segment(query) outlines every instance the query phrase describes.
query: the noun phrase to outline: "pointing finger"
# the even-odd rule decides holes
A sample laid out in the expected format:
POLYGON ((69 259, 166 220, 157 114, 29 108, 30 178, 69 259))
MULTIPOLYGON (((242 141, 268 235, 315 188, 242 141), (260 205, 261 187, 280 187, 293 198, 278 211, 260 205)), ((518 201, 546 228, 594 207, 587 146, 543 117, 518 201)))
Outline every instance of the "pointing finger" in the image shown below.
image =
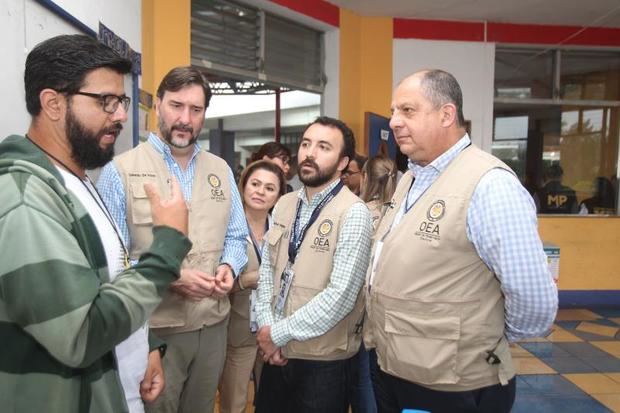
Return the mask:
POLYGON ((143 187, 144 187, 145 192, 150 201, 151 205, 158 205, 160 202, 160 196, 158 191, 155 185, 151 183, 145 183, 143 187))
POLYGON ((171 197, 172 200, 176 200, 183 199, 183 197, 180 185, 178 181, 175 176, 172 176, 170 181, 171 197))

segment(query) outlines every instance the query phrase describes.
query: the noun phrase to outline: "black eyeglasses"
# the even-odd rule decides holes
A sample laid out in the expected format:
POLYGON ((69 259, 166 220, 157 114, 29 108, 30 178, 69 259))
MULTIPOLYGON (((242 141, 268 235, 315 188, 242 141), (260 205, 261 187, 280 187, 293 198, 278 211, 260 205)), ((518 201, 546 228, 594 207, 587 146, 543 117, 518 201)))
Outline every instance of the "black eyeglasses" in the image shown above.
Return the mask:
POLYGON ((103 111, 110 114, 114 114, 117 110, 121 103, 125 111, 127 111, 129 107, 131 101, 130 97, 124 95, 120 96, 112 94, 100 94, 84 92, 79 91, 74 93, 76 95, 81 95, 93 98, 98 99, 101 105, 102 105, 103 111))

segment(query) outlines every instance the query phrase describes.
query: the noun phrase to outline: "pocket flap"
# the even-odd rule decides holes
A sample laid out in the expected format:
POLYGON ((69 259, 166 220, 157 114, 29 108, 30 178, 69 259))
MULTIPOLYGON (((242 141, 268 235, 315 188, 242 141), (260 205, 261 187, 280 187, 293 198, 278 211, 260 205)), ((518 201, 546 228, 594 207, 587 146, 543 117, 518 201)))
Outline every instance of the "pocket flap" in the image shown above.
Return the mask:
POLYGON ((143 198, 147 198, 147 195, 144 189, 144 185, 147 181, 141 181, 139 182, 131 182, 129 183, 131 188, 131 193, 134 198, 142 199, 143 198))
POLYGON ((283 229, 279 227, 274 226, 266 233, 265 238, 269 244, 270 246, 276 245, 279 241, 283 234, 283 229))
POLYGON ((388 333, 429 338, 449 340, 458 340, 460 336, 460 318, 455 316, 416 316, 407 313, 394 311, 386 311, 385 316, 385 331, 388 333))

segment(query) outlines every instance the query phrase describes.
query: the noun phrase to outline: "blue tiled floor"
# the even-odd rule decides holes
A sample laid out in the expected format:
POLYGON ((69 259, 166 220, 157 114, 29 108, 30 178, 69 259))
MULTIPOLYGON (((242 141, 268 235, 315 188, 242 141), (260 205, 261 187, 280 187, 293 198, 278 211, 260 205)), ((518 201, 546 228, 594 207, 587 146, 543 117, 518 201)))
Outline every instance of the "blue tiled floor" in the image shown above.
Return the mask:
MULTIPOLYGON (((563 350, 570 355, 576 356, 581 358, 585 358, 602 357, 609 354, 589 343, 585 342, 563 342, 561 343, 553 343, 554 346, 559 347, 563 350)), ((608 340, 610 338, 605 338, 608 340)))
POLYGON ((525 360, 533 356, 546 364, 533 368, 528 363, 523 365, 530 366, 517 376, 517 397, 512 411, 516 413, 561 413, 582 412, 591 413, 620 411, 620 360, 617 356, 618 348, 616 343, 620 341, 620 324, 608 317, 620 317, 620 309, 588 309, 600 317, 594 320, 571 318, 573 313, 564 313, 561 321, 556 322, 556 330, 564 335, 556 339, 553 335, 539 342, 533 341, 518 344, 530 354, 522 353, 514 357, 521 357, 525 360), (587 327, 597 329, 600 334, 577 330, 583 321, 596 325, 587 327), (609 346, 602 349, 590 343, 595 341, 597 345, 609 346), (609 336, 614 334, 613 328, 618 328, 615 338, 609 336), (549 374, 548 367, 552 368, 557 373, 549 374), (575 337, 585 340, 579 342, 575 337), (536 374, 537 368, 541 374, 536 374))
POLYGON ((544 363, 556 371, 561 374, 582 373, 590 373, 598 371, 595 368, 584 361, 577 358, 573 356, 559 358, 561 357, 540 358, 544 363))
POLYGON ((521 378, 528 387, 532 390, 531 394, 555 396, 567 396, 580 397, 587 396, 587 394, 580 390, 577 386, 560 375, 530 375, 526 376, 521 376, 521 378))
MULTIPOLYGON (((536 342, 532 343, 524 343, 520 345, 531 353, 540 358, 548 358, 552 357, 557 358, 562 358, 569 357, 572 355, 561 348, 557 345, 550 342, 536 342)), ((582 344, 581 342, 576 344, 582 344)))
POLYGON ((513 413, 560 413, 575 412, 598 413, 606 413, 613 412, 594 399, 586 395, 582 396, 560 396, 538 395, 529 394, 518 397, 512 410, 513 413))
POLYGON ((580 323, 580 321, 557 321, 556 324, 563 328, 568 329, 575 329, 580 323))
POLYGON ((620 373, 620 360, 612 355, 605 355, 607 356, 591 358, 584 359, 585 362, 596 369, 598 371, 602 373, 620 373))

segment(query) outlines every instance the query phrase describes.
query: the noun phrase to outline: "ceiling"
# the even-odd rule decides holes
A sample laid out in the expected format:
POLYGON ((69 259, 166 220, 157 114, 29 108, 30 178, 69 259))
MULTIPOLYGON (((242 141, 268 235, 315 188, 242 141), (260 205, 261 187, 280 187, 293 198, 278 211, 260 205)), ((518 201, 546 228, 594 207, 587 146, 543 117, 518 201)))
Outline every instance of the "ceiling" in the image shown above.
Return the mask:
POLYGON ((505 23, 538 24, 578 26, 608 27, 620 28, 620 0, 461 0, 326 0, 330 3, 364 16, 380 16, 419 19, 426 19, 482 21, 505 23))

